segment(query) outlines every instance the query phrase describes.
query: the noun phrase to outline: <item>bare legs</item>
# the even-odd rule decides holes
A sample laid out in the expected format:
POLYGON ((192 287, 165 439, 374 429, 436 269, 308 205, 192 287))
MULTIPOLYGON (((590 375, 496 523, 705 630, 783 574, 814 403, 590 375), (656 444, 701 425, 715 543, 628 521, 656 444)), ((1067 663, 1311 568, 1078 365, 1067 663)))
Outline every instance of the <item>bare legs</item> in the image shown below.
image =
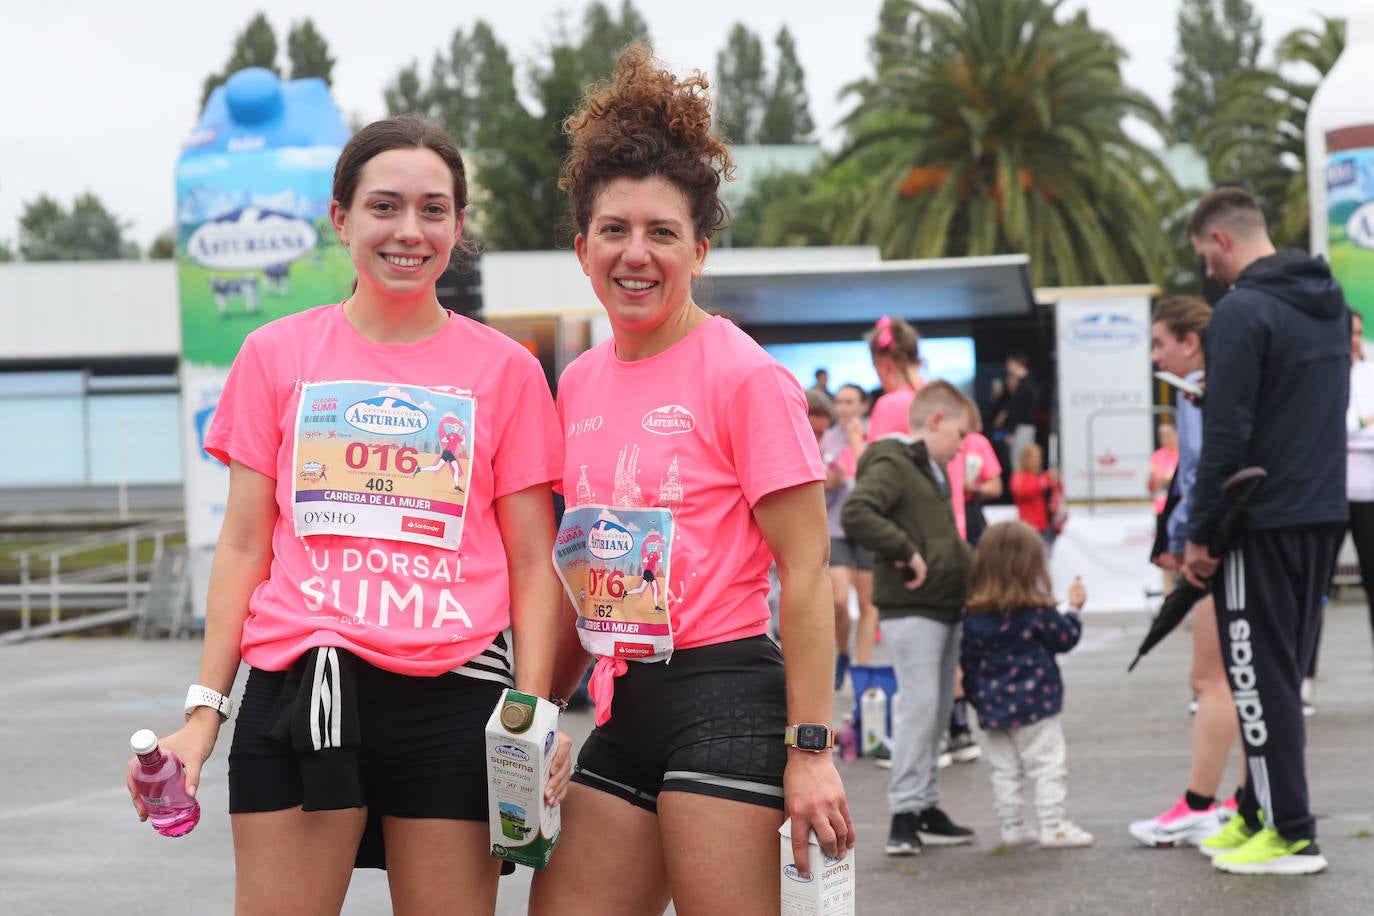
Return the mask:
POLYGON ((855 586, 859 602, 859 615, 854 642, 854 657, 857 664, 868 665, 871 661, 878 629, 878 611, 872 600, 873 584, 873 574, 871 570, 857 570, 854 576, 855 586))
MULTIPOLYGON (((1193 652, 1190 680, 1197 697, 1198 708, 1193 721, 1192 753, 1188 789, 1195 794, 1208 797, 1217 797, 1230 751, 1238 735, 1238 719, 1224 667, 1217 628, 1218 624, 1213 599, 1210 594, 1195 604, 1192 612, 1193 652)), ((1245 758, 1242 754, 1242 779, 1245 758)))
POLYGON ((534 875, 529 908, 531 916, 660 915, 671 901, 680 916, 728 913, 744 916, 776 914, 780 905, 778 875, 780 810, 682 792, 663 792, 659 797, 657 815, 609 794, 574 783, 563 806, 563 840, 548 868, 534 875), (634 864, 617 870, 614 882, 606 879, 607 862, 634 864))
POLYGON ((849 655, 851 622, 848 603, 850 590, 853 584, 853 571, 850 567, 831 565, 829 569, 829 576, 832 587, 837 654, 849 655))
MULTIPOLYGON (((338 916, 351 879, 355 855, 368 813, 364 808, 307 812, 298 807, 279 811, 231 815, 236 870, 235 911, 238 916, 277 914, 338 916)), ((496 903, 499 861, 489 856, 489 826, 483 821, 383 817, 383 827, 388 855, 387 870, 393 913, 404 916, 438 913, 492 914, 496 903)))

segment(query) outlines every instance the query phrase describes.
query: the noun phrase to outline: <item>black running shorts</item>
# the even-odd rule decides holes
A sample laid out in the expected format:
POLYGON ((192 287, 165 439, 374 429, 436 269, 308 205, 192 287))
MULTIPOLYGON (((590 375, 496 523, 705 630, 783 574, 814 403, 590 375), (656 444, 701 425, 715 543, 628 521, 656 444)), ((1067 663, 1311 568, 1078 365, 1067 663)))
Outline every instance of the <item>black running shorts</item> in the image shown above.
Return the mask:
POLYGON ((591 733, 581 750, 573 781, 617 796, 655 813, 660 791, 677 791, 729 799, 779 809, 783 809, 783 774, 788 754, 783 740, 787 722, 785 679, 781 651, 766 635, 674 652, 669 663, 629 663, 627 673, 616 679, 611 719, 591 733))
POLYGON ((287 673, 251 669, 239 706, 229 758, 230 814, 282 810, 304 804, 306 779, 311 780, 311 811, 359 807, 358 786, 371 815, 484 821, 488 819, 484 727, 498 701, 503 684, 448 673, 435 677, 413 677, 385 671, 358 660, 357 673, 358 753, 348 768, 303 766, 294 749, 260 733, 283 688, 287 673))

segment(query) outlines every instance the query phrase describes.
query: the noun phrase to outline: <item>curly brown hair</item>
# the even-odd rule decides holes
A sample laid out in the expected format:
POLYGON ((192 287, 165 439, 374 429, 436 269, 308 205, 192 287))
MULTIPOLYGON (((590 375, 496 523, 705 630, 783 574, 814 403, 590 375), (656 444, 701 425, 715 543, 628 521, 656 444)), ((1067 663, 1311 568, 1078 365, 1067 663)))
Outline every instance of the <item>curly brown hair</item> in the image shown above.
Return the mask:
POLYGON ((682 80, 661 66, 647 43, 639 43, 622 51, 611 80, 588 87, 582 109, 567 117, 562 127, 572 146, 564 163, 558 187, 570 194, 573 219, 579 232, 587 232, 596 199, 608 184, 618 178, 644 179, 662 177, 679 189, 687 200, 698 241, 706 239, 729 223, 729 212, 719 195, 720 182, 732 178, 734 166, 726 145, 711 132, 711 108, 706 77, 699 70, 682 80))

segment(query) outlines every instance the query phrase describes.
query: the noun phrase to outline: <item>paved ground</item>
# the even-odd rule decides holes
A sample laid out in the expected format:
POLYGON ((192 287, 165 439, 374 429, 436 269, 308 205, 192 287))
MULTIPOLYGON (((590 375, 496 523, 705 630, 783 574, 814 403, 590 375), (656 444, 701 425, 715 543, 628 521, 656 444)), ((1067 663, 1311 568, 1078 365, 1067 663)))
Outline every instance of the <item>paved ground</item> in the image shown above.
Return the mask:
MULTIPOLYGON (((1329 614, 1316 716, 1308 720, 1311 781, 1324 851, 1333 864, 1326 874, 1308 878, 1246 878, 1221 875, 1193 850, 1149 850, 1136 846, 1124 829, 1128 821, 1155 813, 1176 798, 1186 777, 1189 733, 1186 633, 1171 637, 1129 677, 1123 672, 1147 621, 1140 615, 1089 615, 1084 644, 1065 660, 1071 816, 1098 836, 1094 848, 1074 851, 998 850, 986 764, 976 763, 944 771, 945 808, 957 819, 979 829, 979 844, 895 861, 884 857, 886 774, 863 760, 841 764, 859 831, 859 914, 872 914, 1168 913, 1249 914, 1374 913, 1374 657, 1365 605, 1337 602, 1329 614)), ((206 814, 196 831, 179 841, 162 838, 134 819, 122 783, 128 736, 139 727, 172 728, 178 722, 183 691, 196 675, 199 643, 67 638, 0 649, 0 914, 226 914, 232 912, 232 854, 227 820, 224 748, 210 762, 200 796, 206 814)), ((390 909, 382 874, 359 872, 344 911, 349 914, 383 913, 390 909)), ((522 914, 528 870, 503 882, 500 914, 522 914)), ((568 716, 569 730, 580 737, 590 726, 588 714, 568 716)))

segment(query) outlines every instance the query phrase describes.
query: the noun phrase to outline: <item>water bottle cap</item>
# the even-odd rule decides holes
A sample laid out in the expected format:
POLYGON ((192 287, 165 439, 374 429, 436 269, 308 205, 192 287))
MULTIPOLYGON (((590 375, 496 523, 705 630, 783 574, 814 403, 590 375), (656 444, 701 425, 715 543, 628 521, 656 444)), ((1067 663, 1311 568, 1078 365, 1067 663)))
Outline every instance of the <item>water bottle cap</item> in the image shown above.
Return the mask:
POLYGON ((142 755, 150 753, 158 747, 158 740, 156 734, 150 729, 141 729, 133 734, 130 740, 131 747, 135 754, 142 755))
POLYGON ((224 87, 226 103, 234 120, 240 124, 251 125, 264 123, 280 116, 285 105, 280 81, 276 74, 264 68, 251 67, 238 71, 230 76, 224 87))

